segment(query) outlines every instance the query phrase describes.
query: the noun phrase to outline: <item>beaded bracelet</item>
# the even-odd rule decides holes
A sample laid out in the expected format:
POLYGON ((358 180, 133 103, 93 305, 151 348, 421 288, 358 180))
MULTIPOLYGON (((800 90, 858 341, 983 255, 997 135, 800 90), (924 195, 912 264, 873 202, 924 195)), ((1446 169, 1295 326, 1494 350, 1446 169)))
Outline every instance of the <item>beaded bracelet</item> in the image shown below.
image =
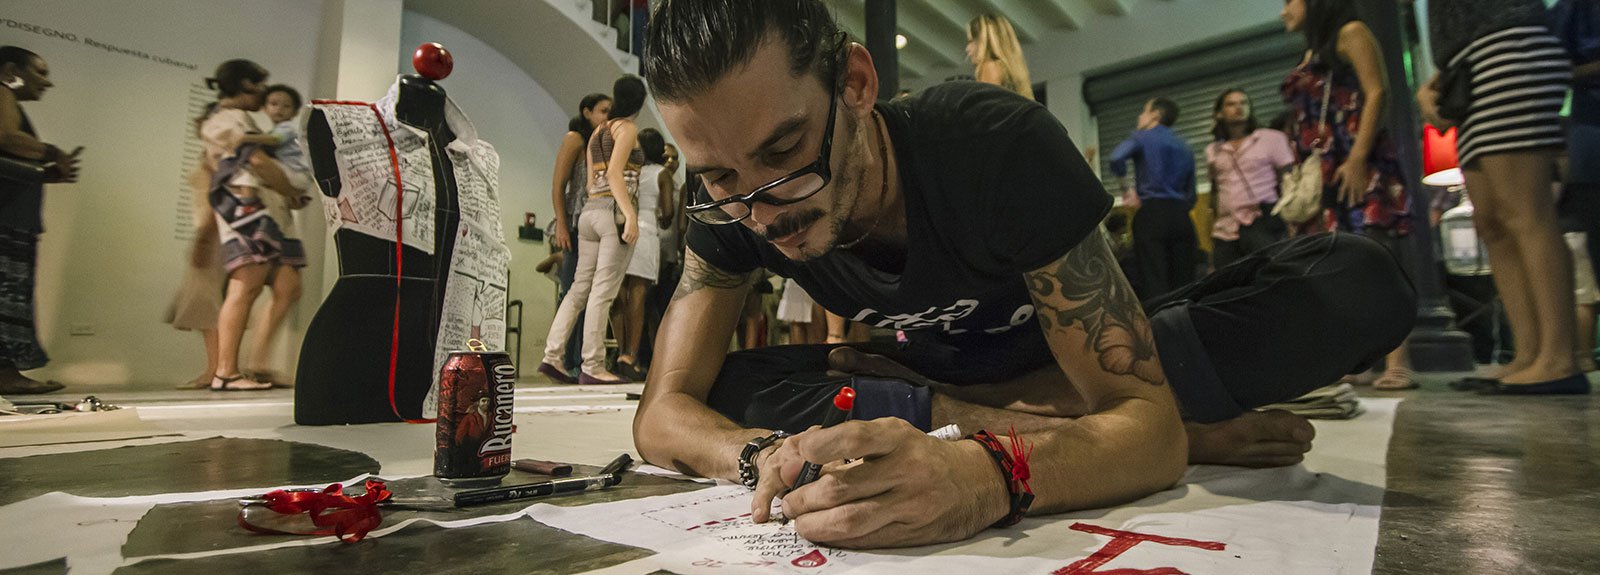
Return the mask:
POLYGON ((999 468, 1007 487, 1009 497, 1010 511, 1005 517, 995 523, 992 527, 1009 527, 1021 521, 1028 511, 1034 499, 1034 495, 1028 482, 1031 475, 1028 462, 1032 449, 1031 444, 1025 449, 1013 428, 1010 435, 1011 442, 1010 449, 991 433, 981 430, 967 437, 983 446, 999 468))

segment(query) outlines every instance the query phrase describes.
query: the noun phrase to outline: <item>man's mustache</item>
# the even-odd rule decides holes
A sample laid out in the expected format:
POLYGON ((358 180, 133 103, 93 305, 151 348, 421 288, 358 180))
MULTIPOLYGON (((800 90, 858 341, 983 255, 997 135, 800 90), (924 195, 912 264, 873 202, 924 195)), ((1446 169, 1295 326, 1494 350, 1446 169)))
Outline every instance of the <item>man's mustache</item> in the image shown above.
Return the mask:
POLYGON ((768 242, 786 237, 802 229, 823 218, 826 212, 815 207, 807 211, 782 215, 772 224, 767 227, 763 236, 768 242))

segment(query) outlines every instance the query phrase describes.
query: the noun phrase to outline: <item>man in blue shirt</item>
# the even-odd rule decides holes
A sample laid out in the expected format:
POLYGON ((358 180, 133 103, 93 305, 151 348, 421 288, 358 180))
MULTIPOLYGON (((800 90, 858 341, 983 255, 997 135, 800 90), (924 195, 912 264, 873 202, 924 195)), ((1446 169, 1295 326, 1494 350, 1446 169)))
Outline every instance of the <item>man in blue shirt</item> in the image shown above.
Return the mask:
POLYGON ((1121 179, 1127 176, 1127 160, 1135 160, 1136 186, 1130 186, 1136 194, 1124 193, 1125 202, 1132 201, 1137 209, 1132 225, 1135 254, 1142 277, 1143 299, 1163 295, 1194 280, 1197 240, 1189 213, 1196 201, 1195 165, 1192 153, 1184 140, 1170 128, 1179 116, 1179 107, 1170 99, 1158 97, 1148 101, 1138 120, 1137 130, 1113 151, 1110 158, 1112 172, 1121 179))

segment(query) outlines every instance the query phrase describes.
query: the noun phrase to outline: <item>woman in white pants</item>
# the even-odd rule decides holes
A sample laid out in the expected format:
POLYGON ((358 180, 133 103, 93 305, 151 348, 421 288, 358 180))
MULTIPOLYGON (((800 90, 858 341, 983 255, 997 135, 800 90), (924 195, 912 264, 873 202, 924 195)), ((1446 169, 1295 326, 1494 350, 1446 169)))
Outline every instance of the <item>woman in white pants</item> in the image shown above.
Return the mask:
POLYGON ((636 204, 639 168, 643 163, 642 153, 636 149, 637 129, 634 121, 646 98, 645 86, 638 76, 626 75, 615 82, 611 119, 591 135, 588 145, 589 198, 579 218, 579 261, 572 286, 561 302, 548 335, 544 359, 537 371, 560 383, 599 384, 627 383, 626 379, 613 375, 605 366, 605 330, 610 308, 617 294, 640 230, 636 204), (585 313, 580 374, 575 378, 558 367, 567 345, 566 338, 581 311, 585 313))
POLYGON ((619 346, 614 369, 617 374, 632 380, 642 381, 647 373, 638 366, 637 356, 646 327, 645 306, 648 289, 658 281, 660 273, 660 222, 672 216, 672 190, 675 185, 670 174, 663 168, 666 161, 664 136, 655 129, 647 128, 639 132, 638 143, 646 164, 639 171, 638 185, 639 193, 637 205, 640 229, 612 314, 612 329, 619 346))

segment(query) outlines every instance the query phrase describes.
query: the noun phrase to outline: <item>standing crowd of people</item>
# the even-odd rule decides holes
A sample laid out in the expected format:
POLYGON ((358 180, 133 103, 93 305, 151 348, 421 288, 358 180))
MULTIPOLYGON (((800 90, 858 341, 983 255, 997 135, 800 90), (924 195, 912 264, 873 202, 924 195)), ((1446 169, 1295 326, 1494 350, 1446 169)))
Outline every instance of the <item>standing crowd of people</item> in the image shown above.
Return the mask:
MULTIPOLYGON (((293 213, 309 204, 312 179, 294 120, 303 103, 298 91, 285 85, 268 85, 269 71, 250 60, 228 60, 206 81, 217 97, 194 122, 194 133, 205 151, 188 179, 193 197, 193 237, 180 286, 165 319, 177 329, 201 333, 207 365, 203 372, 178 388, 224 391, 258 390, 293 386, 284 371, 272 365, 275 338, 290 310, 301 296, 300 270, 307 262, 293 213), (256 320, 246 368, 241 350, 255 300, 270 286, 271 302, 256 320), (257 123, 262 115, 271 125, 257 123)), ((45 184, 76 182, 80 149, 69 153, 42 141, 19 103, 38 100, 52 85, 46 60, 25 48, 0 46, 0 81, 8 88, 0 92, 0 161, 8 164, 0 183, 0 265, 6 272, 0 282, 0 360, 6 364, 0 376, 0 395, 46 393, 63 389, 62 383, 29 379, 20 372, 41 367, 49 360, 38 341, 33 300, 45 184)))
MULTIPOLYGON (((1198 155, 1174 128, 1182 112, 1172 98, 1156 95, 1147 100, 1134 132, 1103 159, 1122 184, 1121 204, 1131 212, 1131 246, 1119 254, 1141 300, 1158 300, 1209 273, 1221 273, 1288 240, 1333 231, 1361 234, 1403 257, 1412 227, 1413 196, 1385 119, 1391 84, 1378 41, 1349 1, 1287 0, 1280 15, 1286 30, 1306 39, 1304 58, 1285 76, 1278 95, 1289 108, 1282 125, 1265 127, 1253 114, 1255 95, 1241 88, 1222 89, 1211 106, 1211 140, 1198 155), (1203 181, 1209 185, 1211 253, 1201 252, 1193 217, 1203 181)), ((1583 329, 1593 327, 1593 265, 1573 267, 1573 260, 1600 255, 1600 233, 1589 233, 1600 214, 1591 157, 1600 134, 1596 11, 1583 2, 1563 0, 1550 10, 1537 0, 1474 0, 1429 9, 1436 74, 1415 95, 1425 120, 1439 128, 1457 127, 1462 170, 1516 344, 1515 359, 1488 377, 1463 380, 1458 387, 1486 393, 1560 393, 1580 391, 1581 369, 1595 365, 1583 329), (1564 127, 1559 111, 1570 90, 1573 110, 1564 127), (1565 193, 1543 194, 1557 179, 1565 193), (1555 161, 1569 155, 1564 174, 1555 161)), ((583 98, 557 153, 551 194, 556 214, 550 236, 560 300, 538 371, 559 382, 607 384, 646 380, 658 328, 684 271, 690 208, 708 197, 701 174, 679 178, 679 151, 659 130, 638 128, 635 121, 649 96, 642 78, 624 75, 607 93, 583 98)), ((306 262, 294 219, 311 200, 311 178, 293 119, 304 103, 296 89, 268 83, 268 70, 248 60, 229 60, 208 81, 218 98, 194 124, 205 153, 192 176, 195 233, 183 279, 167 319, 175 328, 201 333, 208 367, 183 387, 233 391, 292 385, 271 362, 276 332, 301 295, 300 270, 306 262), (257 299, 270 287, 271 303, 254 323, 249 316, 257 299), (256 326, 247 354, 241 353, 246 325, 256 326)), ((47 361, 33 329, 32 295, 44 184, 75 181, 79 154, 42 142, 21 106, 51 87, 45 60, 21 47, 0 48, 0 157, 44 169, 5 175, 0 233, 6 277, 0 285, 4 363, 0 393, 40 393, 62 387, 22 375, 47 361)), ((832 313, 793 277, 760 280, 741 306, 733 347, 865 341, 865 325, 832 313)), ((1031 100, 1034 91, 1018 37, 1007 18, 987 13, 968 22, 966 54, 975 78, 1031 100)), ((1375 369, 1343 378, 1387 390, 1416 386, 1403 341, 1375 369)))

